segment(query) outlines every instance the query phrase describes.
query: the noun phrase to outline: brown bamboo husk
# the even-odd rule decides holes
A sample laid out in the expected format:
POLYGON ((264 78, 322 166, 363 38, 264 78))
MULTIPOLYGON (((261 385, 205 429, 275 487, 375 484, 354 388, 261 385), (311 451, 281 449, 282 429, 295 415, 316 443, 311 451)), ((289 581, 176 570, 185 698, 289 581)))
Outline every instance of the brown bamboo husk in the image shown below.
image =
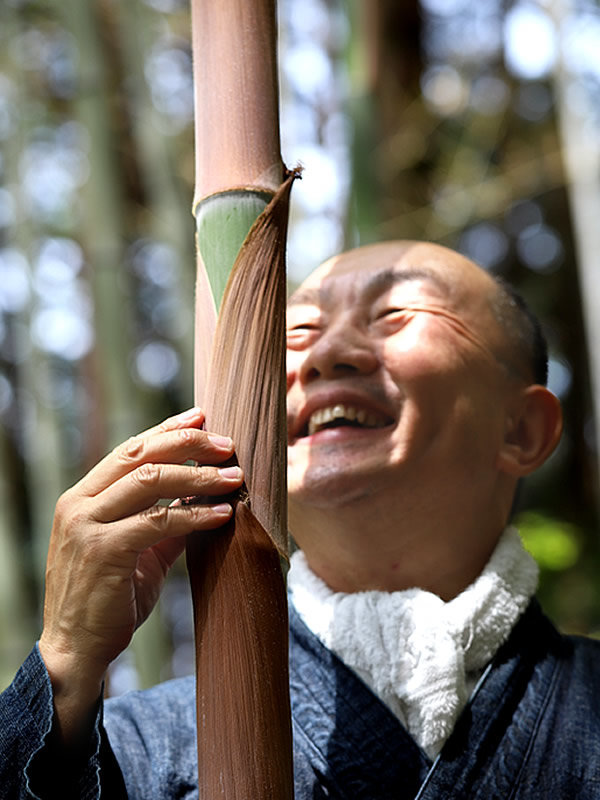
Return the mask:
POLYGON ((277 549, 247 506, 239 502, 234 520, 225 529, 206 536, 196 536, 188 548, 188 558, 196 561, 195 578, 192 582, 196 627, 199 797, 205 800, 221 797, 236 800, 275 798, 289 800, 293 797, 292 755, 288 676, 287 634, 287 612, 284 581, 277 549))
POLYGON ((282 554, 287 554, 286 476, 287 460, 285 379, 285 319, 286 297, 285 244, 287 230, 289 195, 296 172, 290 173, 263 214, 258 218, 240 252, 227 285, 215 333, 208 381, 209 391, 204 402, 207 424, 217 431, 224 430, 234 438, 238 458, 243 468, 253 511, 282 554))

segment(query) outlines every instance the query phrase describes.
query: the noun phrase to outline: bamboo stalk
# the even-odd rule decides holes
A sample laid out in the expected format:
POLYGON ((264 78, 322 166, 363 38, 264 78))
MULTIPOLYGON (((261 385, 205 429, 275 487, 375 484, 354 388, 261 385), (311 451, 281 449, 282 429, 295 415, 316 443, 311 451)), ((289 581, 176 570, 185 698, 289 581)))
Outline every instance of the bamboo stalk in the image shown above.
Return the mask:
MULTIPOLYGON (((568 180, 567 187, 572 213, 579 279, 581 286, 581 297, 587 341, 594 421, 596 433, 600 436, 600 320, 600 286, 597 262, 600 245, 600 228, 597 221, 600 210, 600 197, 598 173, 600 162, 600 144, 596 130, 592 135, 590 123, 594 116, 593 101, 590 94, 580 84, 577 104, 568 104, 567 99, 576 84, 575 76, 570 72, 563 56, 559 61, 555 76, 558 120, 562 143, 564 162, 568 180)), ((555 0, 552 7, 558 30, 573 11, 572 0, 555 0)), ((600 513, 600 449, 596 446, 595 481, 596 513, 600 513)))
MULTIPOLYGON (((184 190, 173 166, 177 161, 177 149, 180 145, 179 139, 164 133, 160 127, 160 113, 155 108, 144 72, 146 59, 154 43, 157 12, 142 2, 112 4, 113 13, 118 21, 120 52, 123 59, 132 105, 130 116, 133 145, 141 166, 140 175, 148 213, 144 220, 144 231, 156 240, 167 243, 177 255, 175 267, 176 277, 170 290, 178 307, 182 308, 194 288, 194 271, 189 268, 193 245, 188 236, 189 199, 186 185, 184 190)), ((178 335, 172 332, 171 343, 178 348, 181 358, 181 378, 179 382, 184 392, 190 391, 193 384, 193 342, 191 337, 178 335)))
MULTIPOLYGON (((67 481, 67 472, 62 458, 64 417, 48 400, 54 393, 54 359, 34 344, 28 341, 35 301, 33 294, 26 307, 7 320, 15 352, 31 347, 28 357, 17 364, 13 374, 13 390, 21 400, 17 405, 19 444, 24 470, 24 487, 17 478, 18 494, 14 494, 16 474, 15 464, 9 464, 8 458, 17 459, 17 452, 8 454, 7 430, 0 435, 1 462, 0 495, 0 561, 4 568, 0 581, 0 643, 0 663, 5 676, 15 672, 27 651, 32 638, 38 631, 38 608, 33 608, 33 602, 42 603, 46 557, 56 498, 67 481), (13 662, 7 665, 6 659, 12 648, 13 662)), ((44 224, 29 214, 23 182, 20 174, 21 150, 31 138, 31 122, 29 113, 16 114, 17 125, 3 147, 3 176, 7 186, 13 187, 18 223, 10 234, 10 244, 23 254, 31 252, 33 242, 45 233, 44 224)), ((7 42, 12 41, 24 30, 23 24, 13 16, 3 30, 7 42)), ((29 76, 18 73, 14 76, 22 92, 30 91, 29 76)), ((32 267, 27 260, 28 284, 34 285, 32 267)), ((25 94, 24 107, 32 99, 25 94)))
POLYGON ((14 477, 14 454, 9 447, 5 430, 0 429, 0 691, 7 687, 14 676, 16 670, 27 654, 30 644, 36 633, 35 615, 27 588, 26 550, 19 538, 22 533, 12 481, 14 477))
POLYGON ((199 796, 203 798, 284 800, 293 796, 291 728, 287 660, 287 612, 284 575, 280 565, 287 560, 285 392, 284 388, 285 254, 289 192, 295 175, 284 176, 279 146, 275 8, 274 0, 224 0, 217 5, 209 0, 193 0, 192 11, 196 106, 196 179, 195 210, 198 234, 195 383, 197 403, 205 407, 207 428, 232 435, 246 480, 242 494, 232 499, 237 510, 226 529, 190 537, 187 554, 194 604, 197 672, 198 749, 199 796))
POLYGON ((281 159, 278 121, 278 97, 275 0, 223 0, 217 3, 206 0, 192 0, 192 41, 194 54, 196 175, 194 207, 201 200, 211 195, 236 188, 264 189, 273 193, 281 183, 283 168, 281 159))
MULTIPOLYGON (((86 454, 93 463, 107 449, 124 440, 140 424, 140 420, 149 418, 148 408, 149 396, 141 390, 132 377, 127 356, 133 349, 128 321, 127 295, 123 285, 128 278, 122 267, 126 260, 125 194, 124 177, 114 147, 112 126, 114 112, 111 106, 109 64, 105 51, 106 41, 102 36, 102 3, 97 1, 82 3, 77 0, 54 0, 55 7, 85 56, 78 59, 78 89, 73 105, 76 118, 84 125, 89 135, 91 176, 82 191, 82 206, 85 210, 82 221, 82 241, 90 267, 90 276, 95 308, 95 347, 90 362, 96 371, 95 382, 100 390, 96 408, 91 409, 101 428, 97 443, 101 452, 86 454)), ((165 659, 156 656, 165 651, 166 631, 158 605, 145 623, 136 633, 132 644, 140 687, 152 686, 161 679, 161 665, 165 659)))

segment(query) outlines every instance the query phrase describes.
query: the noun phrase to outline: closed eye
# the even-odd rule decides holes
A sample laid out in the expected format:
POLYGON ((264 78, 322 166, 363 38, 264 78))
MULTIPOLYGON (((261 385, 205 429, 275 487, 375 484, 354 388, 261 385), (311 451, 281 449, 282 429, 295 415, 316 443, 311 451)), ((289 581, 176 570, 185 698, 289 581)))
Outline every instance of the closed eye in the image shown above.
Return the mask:
POLYGON ((380 319, 397 314, 404 312, 406 309, 402 307, 390 307, 378 312, 375 319, 380 319))
POLYGON ((403 328, 408 323, 412 316, 409 312, 408 308, 400 306, 388 306, 377 310, 374 314, 371 322, 374 332, 378 330, 383 334, 388 335, 396 332, 403 328))
POLYGON ((286 345, 289 349, 296 350, 304 349, 319 331, 319 327, 316 323, 306 323, 299 323, 292 326, 287 329, 286 338, 286 345))

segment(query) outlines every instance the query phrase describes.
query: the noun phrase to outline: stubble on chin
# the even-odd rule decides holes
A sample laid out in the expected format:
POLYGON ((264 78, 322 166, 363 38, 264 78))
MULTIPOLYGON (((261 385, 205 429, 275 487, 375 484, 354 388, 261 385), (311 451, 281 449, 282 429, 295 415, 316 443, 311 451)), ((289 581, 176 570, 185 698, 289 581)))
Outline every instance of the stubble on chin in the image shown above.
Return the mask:
POLYGON ((355 505, 362 506, 367 499, 375 493, 371 481, 360 475, 349 475, 331 468, 319 468, 312 465, 299 479, 290 474, 288 485, 288 502, 290 517, 304 515, 314 509, 325 510, 348 509, 355 505))

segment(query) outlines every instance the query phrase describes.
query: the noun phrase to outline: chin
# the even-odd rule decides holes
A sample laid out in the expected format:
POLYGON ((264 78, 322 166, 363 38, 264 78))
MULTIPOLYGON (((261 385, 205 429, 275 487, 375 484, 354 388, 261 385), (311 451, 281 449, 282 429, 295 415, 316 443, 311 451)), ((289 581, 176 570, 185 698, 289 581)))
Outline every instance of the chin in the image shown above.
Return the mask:
POLYGON ((329 469, 317 469, 313 467, 295 479, 291 470, 288 476, 288 494, 290 509, 295 508, 299 509, 316 508, 325 509, 351 505, 355 502, 361 502, 374 492, 371 479, 372 475, 357 474, 351 475, 346 472, 336 471, 329 469))

